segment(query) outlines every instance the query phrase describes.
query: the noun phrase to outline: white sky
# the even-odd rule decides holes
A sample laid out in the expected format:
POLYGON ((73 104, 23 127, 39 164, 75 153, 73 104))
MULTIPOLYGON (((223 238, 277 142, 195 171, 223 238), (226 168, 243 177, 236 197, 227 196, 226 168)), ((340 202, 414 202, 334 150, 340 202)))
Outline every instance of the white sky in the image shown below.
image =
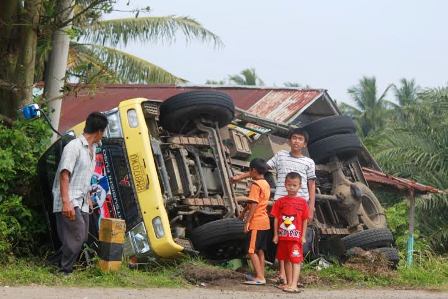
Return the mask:
MULTIPOLYGON (((266 85, 280 86, 289 81, 327 90, 334 100, 350 101, 346 90, 357 83, 362 76, 376 76, 381 91, 390 83, 397 83, 400 78, 414 78, 421 87, 441 86, 448 82, 448 0, 312 0, 308 1, 296 0, 228 0, 224 1, 208 0, 131 0, 130 7, 151 6, 153 16, 170 15, 189 16, 200 22, 203 26, 217 34, 223 40, 225 47, 217 50, 210 45, 194 42, 188 45, 180 37, 175 44, 166 46, 146 44, 127 44, 126 51, 152 62, 193 83, 202 84, 208 79, 219 80, 252 66, 266 85)), ((126 13, 113 12, 111 18, 126 17, 126 13)))

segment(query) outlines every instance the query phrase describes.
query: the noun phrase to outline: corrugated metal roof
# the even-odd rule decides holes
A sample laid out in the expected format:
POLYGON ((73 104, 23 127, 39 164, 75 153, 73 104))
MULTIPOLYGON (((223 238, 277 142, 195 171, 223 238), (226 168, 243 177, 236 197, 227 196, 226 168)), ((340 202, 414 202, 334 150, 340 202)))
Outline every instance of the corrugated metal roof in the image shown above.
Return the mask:
POLYGON ((419 193, 436 193, 445 194, 445 191, 440 190, 432 186, 422 184, 412 180, 393 176, 386 174, 382 172, 364 167, 362 169, 364 176, 368 182, 370 182, 392 186, 400 190, 415 191, 419 193))
MULTIPOLYGON (((95 90, 82 89, 74 95, 67 96, 63 99, 59 130, 63 132, 84 120, 91 111, 107 111, 117 106, 122 101, 128 99, 141 97, 153 100, 165 100, 174 95, 184 92, 196 90, 217 90, 226 93, 232 97, 236 106, 242 109, 246 110, 262 99, 264 103, 270 99, 276 103, 287 100, 287 111, 283 112, 278 110, 277 113, 271 116, 281 118, 296 113, 302 107, 311 101, 319 94, 323 92, 322 90, 302 90, 295 88, 276 88, 260 87, 228 86, 161 85, 123 84, 115 84, 113 85, 105 85, 95 90)), ((278 103, 273 106, 277 107, 278 103)))
POLYGON ((267 118, 275 121, 287 123, 295 114, 308 104, 322 95, 323 91, 311 89, 308 90, 272 90, 247 110, 249 112, 258 116, 267 118))

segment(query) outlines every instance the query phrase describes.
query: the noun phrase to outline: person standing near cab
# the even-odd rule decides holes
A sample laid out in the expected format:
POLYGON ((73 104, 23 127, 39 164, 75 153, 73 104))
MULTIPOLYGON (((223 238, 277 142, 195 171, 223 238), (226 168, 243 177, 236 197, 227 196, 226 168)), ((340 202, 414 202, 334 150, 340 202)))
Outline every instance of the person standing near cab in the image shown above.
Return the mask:
POLYGON ((92 112, 86 119, 85 126, 83 134, 68 143, 64 148, 55 177, 52 190, 53 196, 53 209, 56 219, 57 234, 62 244, 54 259, 61 272, 67 275, 73 272, 73 266, 81 251, 82 246, 88 237, 90 196, 90 184, 95 165, 95 159, 96 147, 101 140, 108 123, 106 116, 99 112, 92 112))

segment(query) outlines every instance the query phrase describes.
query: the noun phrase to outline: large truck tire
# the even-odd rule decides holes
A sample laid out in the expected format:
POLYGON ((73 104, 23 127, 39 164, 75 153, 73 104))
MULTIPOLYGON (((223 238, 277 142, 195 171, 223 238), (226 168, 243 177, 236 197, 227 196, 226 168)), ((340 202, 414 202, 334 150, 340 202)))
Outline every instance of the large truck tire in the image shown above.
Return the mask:
POLYGON ((342 158, 352 156, 354 155, 362 149, 362 145, 360 139, 356 134, 352 133, 353 134, 341 134, 330 136, 315 142, 308 146, 308 151, 312 159, 317 163, 323 163, 328 161, 332 157, 337 156, 342 158))
POLYGON ((195 121, 203 119, 208 121, 217 122, 219 127, 223 127, 230 123, 234 117, 235 109, 234 103, 230 96, 224 93, 216 91, 192 91, 175 95, 164 101, 160 106, 160 125, 166 130, 173 133, 185 133, 190 131, 195 128, 195 121))
POLYGON ((356 183, 356 186, 360 189, 362 193, 360 210, 359 211, 361 221, 368 229, 379 228, 386 228, 387 224, 384 210, 379 201, 375 195, 370 189, 370 188, 365 185, 361 183, 356 183))
POLYGON ((222 219, 210 222, 200 226, 193 230, 191 235, 191 239, 196 249, 202 249, 207 247, 213 245, 227 241, 236 240, 244 240, 246 236, 244 232, 244 223, 242 220, 234 218, 228 218, 226 219, 222 219))
POLYGON ((389 229, 385 228, 378 228, 376 229, 370 229, 354 233, 343 238, 342 237, 342 241, 344 245, 346 250, 351 249, 349 248, 359 247, 365 250, 367 250, 384 247, 389 247, 393 245, 394 241, 393 236, 389 229))
POLYGON ((310 145, 315 142, 322 139, 333 135, 344 134, 348 134, 355 133, 356 129, 355 125, 353 121, 350 117, 346 116, 331 116, 322 118, 312 122, 304 126, 303 128, 309 135, 309 139, 308 144, 310 145))

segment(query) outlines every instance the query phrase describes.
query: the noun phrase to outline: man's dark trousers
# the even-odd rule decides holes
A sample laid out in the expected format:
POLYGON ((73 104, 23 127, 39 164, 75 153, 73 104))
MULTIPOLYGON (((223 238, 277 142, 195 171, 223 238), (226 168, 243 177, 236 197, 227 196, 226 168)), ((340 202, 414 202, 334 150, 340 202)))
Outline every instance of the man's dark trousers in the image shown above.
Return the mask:
POLYGON ((73 270, 73 266, 79 255, 80 254, 83 243, 87 241, 89 224, 89 214, 81 211, 79 207, 75 207, 75 220, 70 220, 60 212, 55 213, 58 236, 62 244, 61 248, 58 251, 59 256, 58 257, 60 270, 66 273, 71 273, 73 270))

